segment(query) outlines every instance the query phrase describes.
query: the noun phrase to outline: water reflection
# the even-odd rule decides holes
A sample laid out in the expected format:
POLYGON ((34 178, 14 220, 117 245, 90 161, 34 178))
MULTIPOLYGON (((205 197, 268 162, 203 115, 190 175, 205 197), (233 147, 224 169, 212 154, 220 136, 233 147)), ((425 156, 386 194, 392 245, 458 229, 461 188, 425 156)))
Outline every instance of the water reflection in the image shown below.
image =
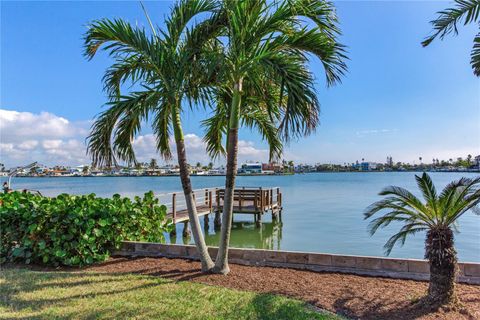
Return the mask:
MULTIPOLYGON (((263 222, 261 226, 256 226, 255 221, 234 221, 232 225, 232 230, 230 242, 230 247, 245 248, 253 248, 275 250, 281 250, 281 245, 283 222, 274 220, 270 222, 263 222)), ((215 230, 213 226, 213 220, 208 225, 208 230, 203 229, 205 236, 205 240, 208 246, 218 246, 220 235, 220 230, 215 230)), ((167 241, 173 244, 193 244, 193 237, 183 237, 182 234, 183 224, 178 224, 176 235, 167 236, 167 241)))

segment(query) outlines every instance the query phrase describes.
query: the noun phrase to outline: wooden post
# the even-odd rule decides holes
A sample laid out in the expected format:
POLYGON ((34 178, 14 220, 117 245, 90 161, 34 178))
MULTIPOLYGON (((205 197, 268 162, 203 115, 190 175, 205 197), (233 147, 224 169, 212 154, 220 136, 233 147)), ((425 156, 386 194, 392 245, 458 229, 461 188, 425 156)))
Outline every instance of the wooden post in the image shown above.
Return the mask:
POLYGON ((209 215, 207 214, 205 215, 204 216, 204 227, 205 233, 208 233, 209 225, 209 215))
POLYGON ((273 189, 271 189, 269 190, 270 200, 270 209, 273 210, 273 189))
POLYGON ((260 189, 260 211, 261 213, 264 209, 264 194, 261 186, 260 189))
POLYGON ((208 198, 209 192, 208 194, 208 189, 205 189, 205 205, 208 205, 208 198))
POLYGON ((170 243, 175 244, 176 242, 176 236, 177 234, 176 229, 176 225, 174 225, 173 228, 170 233, 170 243))
POLYGON ((243 210, 242 209, 242 200, 243 194, 242 189, 244 188, 238 190, 238 195, 239 211, 243 210))
POLYGON ((282 202, 282 193, 280 193, 279 196, 279 202, 278 207, 279 205, 278 209, 279 207, 279 219, 281 223, 282 220, 282 209, 283 211, 282 202))
POLYGON ((264 211, 268 210, 269 206, 269 201, 270 197, 269 196, 269 189, 268 189, 266 190, 265 191, 265 202, 266 210, 264 211))
POLYGON ((259 212, 258 215, 256 222, 257 227, 261 227, 262 221, 262 216, 263 212, 259 212))
POLYGON ((253 199, 254 204, 255 212, 258 211, 258 192, 256 189, 254 195, 254 201, 253 199))
POLYGON ((221 225, 220 205, 220 192, 218 188, 217 187, 215 191, 216 193, 216 206, 214 222, 214 226, 215 230, 216 230, 220 229, 221 225))
POLYGON ((172 198, 172 210, 173 222, 175 225, 176 221, 176 193, 173 193, 172 198))
POLYGON ((187 237, 191 236, 190 235, 189 225, 188 221, 185 221, 184 224, 183 230, 182 234, 184 238, 187 237))
POLYGON ((208 201, 209 211, 212 212, 213 208, 212 193, 212 191, 209 191, 208 194, 208 201))

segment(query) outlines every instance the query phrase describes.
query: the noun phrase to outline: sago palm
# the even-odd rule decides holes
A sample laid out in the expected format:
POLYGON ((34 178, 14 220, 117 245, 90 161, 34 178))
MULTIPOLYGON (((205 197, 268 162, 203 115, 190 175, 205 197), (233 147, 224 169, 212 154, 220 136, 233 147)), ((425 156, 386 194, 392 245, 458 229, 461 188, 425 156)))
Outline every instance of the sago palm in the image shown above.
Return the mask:
POLYGON ((157 30, 152 27, 152 34, 148 35, 145 30, 120 19, 112 20, 106 19, 95 21, 90 25, 85 37, 85 54, 91 60, 101 47, 108 52, 115 62, 106 72, 104 78, 105 88, 110 98, 107 110, 101 113, 94 123, 89 137, 88 150, 96 165, 115 165, 118 159, 134 164, 136 160, 132 142, 144 123, 150 123, 157 142, 156 147, 163 158, 171 158, 170 141, 172 128, 175 141, 182 185, 186 201, 193 237, 202 261, 202 270, 206 271, 214 266, 208 252, 199 223, 188 169, 181 117, 185 102, 189 102, 189 106, 196 105, 206 99, 208 94, 204 80, 209 78, 202 54, 203 44, 208 41, 209 33, 200 27, 202 21, 190 27, 190 21, 202 14, 208 20, 210 13, 218 10, 216 2, 207 0, 182 0, 175 5, 165 23, 165 30, 157 30), (125 94, 121 93, 125 82, 135 89, 125 94))
MULTIPOLYGON (((458 24, 465 24, 473 23, 478 24, 480 21, 479 17, 480 15, 480 0, 455 0, 455 7, 438 12, 439 15, 437 19, 430 21, 434 28, 432 35, 426 38, 422 43, 423 46, 428 46, 434 39, 438 37, 443 40, 444 37, 449 34, 458 34, 458 24)), ((475 35, 473 47, 471 54, 471 64, 473 71, 476 76, 480 76, 480 32, 475 35)))
POLYGON ((333 84, 339 81, 345 70, 343 47, 337 42, 338 28, 334 8, 330 3, 324 1, 302 0, 278 1, 268 2, 264 0, 224 0, 218 14, 218 23, 221 27, 219 35, 224 45, 220 76, 222 82, 228 86, 227 93, 231 95, 230 101, 225 110, 228 121, 226 136, 227 167, 221 235, 214 271, 221 273, 228 273, 228 249, 233 211, 233 194, 235 183, 238 147, 238 132, 242 117, 245 112, 241 110, 250 105, 254 109, 256 104, 244 103, 249 98, 247 88, 255 93, 254 97, 262 94, 257 85, 257 79, 271 79, 275 83, 280 83, 280 98, 285 91, 285 116, 279 125, 279 134, 289 136, 313 132, 318 123, 318 113, 311 111, 318 108, 317 100, 311 97, 311 87, 312 75, 304 67, 308 55, 317 56, 322 63, 326 74, 328 84, 333 84), (304 19, 311 21, 314 26, 309 28, 304 19), (300 64, 303 72, 294 72, 290 74, 290 70, 298 70, 300 64), (312 117, 301 117, 308 114, 312 117))
POLYGON ((367 219, 382 211, 386 210, 387 212, 371 221, 369 228, 372 235, 380 228, 387 226, 393 222, 403 224, 399 232, 393 235, 385 244, 386 253, 389 254, 397 242, 404 244, 408 236, 426 231, 425 248, 425 257, 430 263, 430 281, 427 298, 429 303, 437 305, 456 301, 454 289, 457 259, 454 244, 454 232, 457 228, 458 219, 470 210, 477 213, 477 206, 480 202, 480 177, 474 178, 462 178, 447 185, 438 196, 431 178, 424 172, 422 176, 416 176, 417 185, 423 195, 424 202, 404 188, 391 186, 384 189, 378 194, 387 197, 369 206, 364 214, 367 219))

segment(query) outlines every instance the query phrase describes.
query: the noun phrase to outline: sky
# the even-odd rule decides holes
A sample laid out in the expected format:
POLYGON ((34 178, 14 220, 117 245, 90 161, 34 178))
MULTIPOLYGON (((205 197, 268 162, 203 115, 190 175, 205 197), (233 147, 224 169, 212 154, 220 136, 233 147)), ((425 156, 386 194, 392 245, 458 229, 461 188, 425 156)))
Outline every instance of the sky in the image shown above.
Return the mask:
MULTIPOLYGON (((427 163, 433 158, 446 159, 480 154, 480 80, 473 75, 469 62, 469 56, 478 25, 461 26, 459 36, 448 36, 444 41, 436 41, 426 48, 422 48, 419 42, 432 31, 428 22, 436 17, 436 12, 449 6, 452 2, 442 1, 335 1, 342 31, 340 41, 348 47, 348 71, 341 84, 327 89, 321 64, 315 60, 311 60, 310 67, 316 78, 316 88, 321 105, 320 126, 314 135, 291 142, 285 149, 284 158, 299 163, 350 163, 359 160, 385 162, 388 155, 396 162, 419 162, 419 156, 427 163)), ((113 61, 104 53, 88 62, 82 54, 83 36, 90 21, 102 18, 122 18, 141 27, 148 27, 139 3, 135 1, 75 2, 37 2, 1 1, 0 80, 0 161, 8 167, 38 161, 43 164, 83 165, 91 162, 85 152, 85 140, 95 116, 105 109, 106 96, 102 89, 102 74, 113 61)), ((208 116, 209 110, 183 113, 188 159, 192 163, 209 161, 202 139, 204 129, 198 124, 208 116)), ((268 161, 268 147, 257 133, 244 129, 240 131, 239 161, 268 161)), ((159 157, 154 148, 154 138, 147 127, 134 141, 138 159, 144 161, 159 157)), ((161 28, 173 2, 167 1, 146 2, 144 2, 154 23, 161 28)))

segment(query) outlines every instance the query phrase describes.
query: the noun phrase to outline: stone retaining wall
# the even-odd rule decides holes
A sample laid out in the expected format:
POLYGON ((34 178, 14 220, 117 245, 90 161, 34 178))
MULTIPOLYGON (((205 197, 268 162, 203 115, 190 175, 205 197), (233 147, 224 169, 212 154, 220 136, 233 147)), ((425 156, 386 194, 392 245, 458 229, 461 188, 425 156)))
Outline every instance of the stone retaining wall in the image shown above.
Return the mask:
MULTIPOLYGON (((231 248, 229 252, 229 262, 245 265, 263 266, 284 267, 317 271, 324 271, 348 273, 353 274, 419 280, 429 280, 429 267, 426 260, 389 258, 361 256, 327 254, 303 252, 280 251, 231 248)), ((114 252, 114 255, 121 256, 176 257, 199 260, 195 246, 189 245, 166 244, 139 242, 124 242, 120 250, 114 252)), ((459 263, 458 282, 480 284, 480 263, 459 263)), ((214 247, 209 247, 210 253, 214 258, 218 249, 214 247)))

